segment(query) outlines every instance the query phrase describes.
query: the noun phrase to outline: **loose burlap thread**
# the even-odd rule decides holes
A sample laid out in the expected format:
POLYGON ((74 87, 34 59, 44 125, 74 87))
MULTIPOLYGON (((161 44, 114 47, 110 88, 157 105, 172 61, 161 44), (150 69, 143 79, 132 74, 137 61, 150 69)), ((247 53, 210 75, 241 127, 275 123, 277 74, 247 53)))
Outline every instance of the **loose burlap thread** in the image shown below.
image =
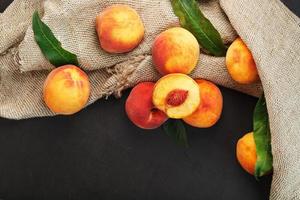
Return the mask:
MULTIPOLYGON (((0 16, 0 116, 5 118, 20 119, 53 115, 44 104, 42 97, 42 85, 48 73, 53 67, 45 58, 34 41, 31 26, 31 15, 37 9, 43 17, 43 21, 48 24, 65 48, 77 54, 82 68, 88 73, 92 85, 89 105, 101 97, 113 94, 120 96, 121 91, 142 81, 155 81, 160 77, 153 66, 151 55, 151 46, 154 39, 160 32, 170 27, 178 25, 178 20, 173 13, 169 0, 68 0, 64 1, 56 0, 15 0, 11 6, 0 16), (128 4, 139 12, 146 28, 146 34, 143 43, 131 53, 119 55, 106 54, 99 46, 95 30, 95 16, 106 7, 116 3, 128 4)), ((209 18, 219 31, 225 44, 230 44, 239 34, 251 50, 256 61, 261 79, 261 83, 250 85, 239 85, 232 80, 226 70, 224 57, 219 58, 204 54, 201 54, 198 65, 191 76, 195 78, 205 78, 223 86, 231 88, 255 96, 259 96, 264 88, 270 120, 274 171, 271 192, 271 199, 281 200, 300 199, 300 80, 300 37, 299 18, 294 15, 278 0, 207 0, 201 0, 200 5, 203 12, 209 18)))

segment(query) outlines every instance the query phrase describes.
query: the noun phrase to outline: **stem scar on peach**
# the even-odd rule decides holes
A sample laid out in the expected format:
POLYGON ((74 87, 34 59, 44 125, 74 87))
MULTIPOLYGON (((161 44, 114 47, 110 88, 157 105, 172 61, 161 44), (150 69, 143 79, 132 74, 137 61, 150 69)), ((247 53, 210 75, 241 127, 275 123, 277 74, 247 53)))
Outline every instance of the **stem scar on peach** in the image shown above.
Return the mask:
POLYGON ((220 90, 216 85, 209 81, 202 79, 197 79, 196 81, 200 88, 200 92, 201 102, 199 106, 195 112, 191 115, 183 119, 186 123, 192 126, 200 128, 208 128, 214 126, 220 118, 222 112, 223 106, 223 99, 222 94, 220 90))
POLYGON ((134 87, 127 98, 125 108, 128 118, 137 126, 144 129, 153 129, 157 128, 163 124, 168 118, 165 113, 155 108, 155 107, 152 102, 152 95, 155 83, 149 82, 142 82, 144 83, 140 83, 134 87))
POLYGON ((196 66, 199 59, 200 52, 200 48, 197 39, 187 30, 183 28, 179 27, 174 27, 176 28, 171 28, 163 32, 157 36, 154 42, 152 49, 152 55, 154 64, 156 68, 160 73, 160 74, 164 75, 172 73, 178 73, 189 74, 196 66))
POLYGON ((256 148, 253 132, 246 134, 240 139, 239 140, 236 147, 236 154, 238 161, 244 170, 248 172, 250 174, 254 175, 255 171, 255 167, 257 159, 256 148))
POLYGON ((144 26, 140 17, 136 11, 130 7, 126 5, 117 4, 108 7, 99 14, 96 19, 96 28, 101 46, 104 51, 111 53, 124 53, 128 52, 132 50, 138 46, 142 40, 144 36, 144 26))
POLYGON ((163 77, 156 83, 154 88, 152 100, 154 105, 160 110, 166 113, 169 118, 180 119, 188 116, 192 114, 196 110, 200 103, 200 90, 198 85, 193 79, 188 76, 184 74, 176 73, 173 74, 169 74, 163 77))
POLYGON ((90 94, 90 84, 89 79, 86 73, 76 66, 72 65, 66 65, 57 68, 51 71, 49 75, 48 75, 44 84, 43 91, 43 97, 45 103, 51 111, 57 114, 68 115, 74 114, 84 108, 89 98, 90 94))
POLYGON ((249 84, 257 82, 259 79, 259 77, 255 62, 251 52, 241 38, 237 38, 230 46, 228 49, 226 56, 226 63, 227 69, 232 79, 241 84, 249 84))

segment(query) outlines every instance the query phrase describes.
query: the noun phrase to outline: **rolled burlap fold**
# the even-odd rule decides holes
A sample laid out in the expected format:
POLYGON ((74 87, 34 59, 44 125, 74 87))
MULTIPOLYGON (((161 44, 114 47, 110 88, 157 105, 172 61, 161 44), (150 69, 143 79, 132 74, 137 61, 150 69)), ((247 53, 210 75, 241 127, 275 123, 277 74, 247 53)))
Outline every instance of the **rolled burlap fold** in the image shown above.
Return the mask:
MULTIPOLYGON (((178 24, 178 19, 174 14, 169 0, 67 0, 63 1, 57 0, 15 0, 11 6, 0 16, 0 117, 19 119, 53 115, 44 104, 42 97, 42 85, 48 73, 53 67, 44 57, 34 40, 31 26, 31 15, 37 8, 43 16, 43 21, 47 23, 62 43, 63 47, 77 54, 82 68, 89 74, 92 88, 89 104, 104 96, 114 94, 119 95, 122 90, 142 81, 155 81, 160 77, 152 65, 151 46, 156 35, 167 28, 178 24), (146 33, 143 43, 131 53, 119 55, 108 54, 100 49, 95 30, 95 19, 97 14, 107 6, 116 3, 127 4, 136 9, 139 13, 145 25, 146 33)), ((272 137, 272 146, 274 171, 271 195, 271 199, 300 199, 300 63, 300 20, 294 15, 278 0, 206 0, 200 1, 201 9, 219 31, 225 43, 230 43, 236 38, 238 33, 250 48, 255 58, 261 79, 261 83, 246 86, 235 83, 228 74, 225 65, 225 58, 201 54, 198 66, 192 73, 192 77, 208 79, 220 85, 234 89, 255 96, 260 96, 263 85, 267 101, 272 137)))

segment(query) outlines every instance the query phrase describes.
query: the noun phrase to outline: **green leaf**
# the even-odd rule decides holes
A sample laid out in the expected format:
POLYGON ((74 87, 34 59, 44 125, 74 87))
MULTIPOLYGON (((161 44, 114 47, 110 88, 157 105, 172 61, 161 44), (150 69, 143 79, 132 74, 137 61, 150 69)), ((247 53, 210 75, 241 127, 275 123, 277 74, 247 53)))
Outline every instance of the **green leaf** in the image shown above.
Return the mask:
POLYGON ((79 64, 78 60, 76 55, 62 48, 61 44, 54 35, 51 30, 46 24, 42 22, 37 11, 33 14, 32 22, 32 26, 34 34, 35 40, 36 41, 45 57, 49 60, 50 63, 57 67, 68 64, 72 64, 78 66, 79 64))
POLYGON ((189 147, 186 131, 185 127, 181 120, 169 119, 165 124, 164 122, 163 129, 167 135, 171 137, 174 141, 177 144, 184 147, 189 147))
POLYGON ((224 44, 218 31, 214 27, 210 21, 206 18, 200 10, 198 3, 194 0, 171 0, 172 5, 174 13, 179 17, 180 22, 181 26, 185 28, 191 32, 197 39, 200 45, 210 53, 216 56, 226 56, 226 48, 224 44))
POLYGON ((255 169, 255 177, 257 178, 265 175, 269 173, 272 169, 272 165, 273 161, 271 149, 271 138, 267 108, 265 99, 264 94, 259 100, 255 108, 253 120, 254 122, 254 138, 256 146, 257 158, 255 169))

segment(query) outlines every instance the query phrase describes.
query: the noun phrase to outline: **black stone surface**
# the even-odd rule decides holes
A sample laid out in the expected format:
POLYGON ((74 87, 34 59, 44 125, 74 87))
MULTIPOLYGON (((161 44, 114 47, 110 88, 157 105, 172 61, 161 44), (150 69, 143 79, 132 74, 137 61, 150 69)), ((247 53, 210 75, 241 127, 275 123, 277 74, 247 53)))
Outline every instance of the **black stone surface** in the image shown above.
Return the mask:
MULTIPOLYGON (((21 200, 26 199, 35 200, 63 200, 67 199, 82 200, 102 200, 123 199, 154 200, 158 199, 167 200, 185 199, 190 200, 194 199, 215 200, 263 200, 268 199, 271 180, 271 176, 266 177, 261 180, 257 181, 241 169, 235 157, 235 146, 237 141, 243 134, 252 130, 252 113, 256 102, 255 98, 221 87, 224 98, 224 110, 221 118, 217 125, 209 129, 199 129, 187 127, 188 135, 191 146, 188 150, 177 146, 160 130, 145 131, 136 127, 128 120, 124 111, 124 104, 129 91, 124 92, 124 96, 118 100, 112 98, 100 100, 74 116, 33 119, 18 121, 0 119, 0 199, 9 200, 21 200)), ((285 3, 295 12, 300 14, 300 4, 298 0, 286 0, 285 3)), ((8 6, 11 0, 0 0, 0 8, 1 12, 8 6)))

